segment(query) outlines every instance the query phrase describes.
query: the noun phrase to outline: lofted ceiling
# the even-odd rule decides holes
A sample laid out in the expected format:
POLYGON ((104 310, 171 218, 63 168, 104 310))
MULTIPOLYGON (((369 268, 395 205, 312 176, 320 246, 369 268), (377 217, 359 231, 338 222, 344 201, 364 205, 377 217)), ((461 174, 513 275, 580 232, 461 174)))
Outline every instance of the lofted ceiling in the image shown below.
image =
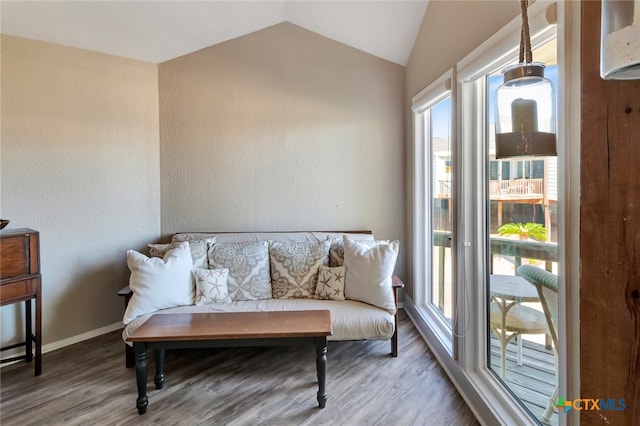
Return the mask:
POLYGON ((161 62, 286 21, 397 64, 406 66, 429 0, 351 1, 162 1, 10 1, 2 0, 0 4, 1 33, 51 42, 156 63, 161 62))

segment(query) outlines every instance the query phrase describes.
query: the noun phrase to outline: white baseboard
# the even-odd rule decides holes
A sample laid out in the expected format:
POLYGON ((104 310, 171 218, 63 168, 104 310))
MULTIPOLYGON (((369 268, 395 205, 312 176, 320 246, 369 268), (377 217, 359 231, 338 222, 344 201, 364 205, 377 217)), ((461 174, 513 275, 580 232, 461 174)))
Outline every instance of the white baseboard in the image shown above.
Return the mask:
MULTIPOLYGON (((42 346, 42 354, 49 352, 77 343, 123 328, 122 322, 115 323, 74 336, 53 342, 42 346)), ((11 362, 3 363, 1 367, 4 367, 19 362, 23 362, 23 359, 11 362)), ((15 349, 16 355, 24 354, 24 349, 15 349)))
POLYGON ((122 322, 118 322, 74 336, 44 345, 41 352, 46 353, 77 343, 102 335, 123 328, 122 322))

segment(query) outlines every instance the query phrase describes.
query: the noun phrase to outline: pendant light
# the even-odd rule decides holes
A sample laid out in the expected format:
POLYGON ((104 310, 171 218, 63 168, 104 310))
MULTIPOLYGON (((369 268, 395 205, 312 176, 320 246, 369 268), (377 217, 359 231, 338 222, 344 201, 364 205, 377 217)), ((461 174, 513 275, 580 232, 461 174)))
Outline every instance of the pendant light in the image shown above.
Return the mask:
POLYGON ((504 81, 502 85, 497 88, 495 96, 496 159, 529 156, 556 156, 556 122, 555 89, 552 82, 544 77, 545 63, 532 61, 532 55, 527 12, 528 0, 521 0, 522 25, 521 29, 519 63, 502 70, 504 81))

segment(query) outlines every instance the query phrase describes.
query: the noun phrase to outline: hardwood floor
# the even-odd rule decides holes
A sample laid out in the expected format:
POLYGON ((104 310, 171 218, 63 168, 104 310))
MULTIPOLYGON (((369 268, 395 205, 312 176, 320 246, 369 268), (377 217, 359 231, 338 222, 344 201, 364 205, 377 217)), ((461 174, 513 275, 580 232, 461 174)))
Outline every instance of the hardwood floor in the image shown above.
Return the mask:
POLYGON ((165 362, 165 389, 156 390, 153 381, 154 360, 151 354, 148 387, 149 404, 147 413, 139 416, 135 407, 136 398, 135 369, 124 368, 123 344, 119 332, 111 333, 43 355, 43 373, 34 378, 32 365, 21 363, 2 368, 0 376, 0 424, 5 425, 124 425, 133 424, 192 425, 196 424, 219 425, 474 425, 478 423, 443 371, 407 316, 400 311, 399 358, 390 357, 390 342, 330 342, 328 350, 327 407, 321 411, 317 406, 316 395, 317 389, 314 347, 241 348, 167 351, 165 362))

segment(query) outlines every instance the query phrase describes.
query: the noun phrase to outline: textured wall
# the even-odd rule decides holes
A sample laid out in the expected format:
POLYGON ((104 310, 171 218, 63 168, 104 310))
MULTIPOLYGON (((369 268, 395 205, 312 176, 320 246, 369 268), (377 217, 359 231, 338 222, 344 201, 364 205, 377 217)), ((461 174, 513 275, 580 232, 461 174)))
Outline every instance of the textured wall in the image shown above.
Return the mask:
POLYGON ((407 137, 405 153, 406 206, 407 240, 407 270, 408 274, 406 291, 413 299, 413 284, 410 277, 413 266, 412 258, 413 188, 413 158, 412 154, 413 138, 413 126, 411 108, 412 98, 453 66, 515 17, 520 15, 519 2, 491 1, 479 1, 430 1, 412 51, 406 70, 406 98, 405 107, 407 116, 406 125, 406 133, 407 137))
MULTIPOLYGON (((124 251, 157 238, 160 232, 159 203, 158 100, 156 65, 37 41, 1 35, 1 217, 11 219, 10 227, 31 227, 41 232, 41 263, 43 279, 43 340, 45 344, 73 336, 121 321, 122 301, 114 293, 129 280, 124 251)), ((22 338, 22 305, 2 307, 2 345, 22 338)))
MULTIPOLYGON (((166 235, 178 231, 213 230, 317 230, 372 229, 378 237, 406 240, 404 232, 403 158, 404 146, 404 68, 333 41, 288 23, 284 23, 163 63, 159 65, 160 109, 160 144, 162 191, 162 233, 166 235)), ((396 272, 405 277, 402 258, 396 272)))

